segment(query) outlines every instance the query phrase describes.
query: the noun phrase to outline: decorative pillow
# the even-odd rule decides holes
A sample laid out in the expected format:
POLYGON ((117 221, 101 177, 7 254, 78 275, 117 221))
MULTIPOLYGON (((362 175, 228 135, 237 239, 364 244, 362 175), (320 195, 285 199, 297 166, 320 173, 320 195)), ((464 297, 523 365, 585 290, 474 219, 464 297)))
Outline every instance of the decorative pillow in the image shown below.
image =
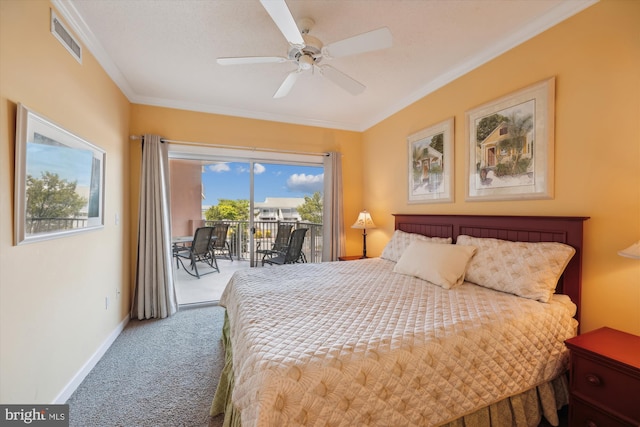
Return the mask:
POLYGON ((555 291, 556 285, 566 266, 576 251, 573 247, 561 243, 549 242, 514 242, 490 238, 479 238, 463 235, 457 238, 457 244, 474 246, 479 250, 470 262, 466 276, 466 280, 481 286, 544 302, 548 302, 555 291))
POLYGON ((470 260, 476 251, 473 246, 447 245, 418 240, 410 244, 404 252, 394 267, 393 272, 414 276, 440 286, 445 289, 451 289, 461 284, 464 280, 466 270, 470 260))
POLYGON ((424 241, 443 244, 452 244, 452 238, 429 237, 414 233, 409 233, 399 230, 395 230, 394 234, 383 250, 380 257, 392 261, 397 262, 407 247, 412 243, 416 241, 424 241))

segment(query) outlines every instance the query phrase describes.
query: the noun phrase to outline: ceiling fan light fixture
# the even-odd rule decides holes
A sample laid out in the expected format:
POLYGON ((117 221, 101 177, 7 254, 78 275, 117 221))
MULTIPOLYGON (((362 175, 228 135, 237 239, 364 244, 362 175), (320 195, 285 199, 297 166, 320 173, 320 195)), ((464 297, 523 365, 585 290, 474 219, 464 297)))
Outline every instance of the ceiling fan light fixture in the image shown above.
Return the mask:
POLYGON ((304 70, 308 70, 312 68, 315 62, 314 58, 307 54, 301 56, 300 57, 298 61, 300 69, 304 70))

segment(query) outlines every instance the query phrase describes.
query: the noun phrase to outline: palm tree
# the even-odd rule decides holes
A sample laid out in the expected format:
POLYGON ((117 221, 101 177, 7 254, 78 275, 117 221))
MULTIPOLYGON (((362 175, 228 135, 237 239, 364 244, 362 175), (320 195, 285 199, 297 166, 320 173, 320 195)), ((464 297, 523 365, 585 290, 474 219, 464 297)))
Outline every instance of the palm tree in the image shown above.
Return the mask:
POLYGON ((505 120, 507 127, 507 137, 498 143, 499 149, 511 153, 512 161, 512 174, 516 174, 518 165, 523 153, 527 135, 533 128, 533 115, 531 114, 521 115, 516 112, 512 112, 505 120))
POLYGON ((413 174, 414 184, 420 183, 421 167, 421 162, 423 155, 424 150, 422 145, 418 144, 413 144, 412 151, 412 156, 413 174))

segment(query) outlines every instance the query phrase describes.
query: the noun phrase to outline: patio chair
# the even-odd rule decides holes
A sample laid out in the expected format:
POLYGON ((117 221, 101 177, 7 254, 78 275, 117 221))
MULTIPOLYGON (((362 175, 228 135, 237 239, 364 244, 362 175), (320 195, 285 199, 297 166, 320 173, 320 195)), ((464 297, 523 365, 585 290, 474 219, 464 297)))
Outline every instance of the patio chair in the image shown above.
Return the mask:
POLYGON ((173 254, 176 259, 176 263, 182 265, 186 272, 190 275, 198 278, 202 275, 209 274, 215 272, 219 272, 217 261, 211 247, 211 240, 213 231, 213 227, 201 227, 196 230, 190 246, 176 246, 173 250, 173 254), (208 265, 214 269, 203 274, 199 272, 197 266, 199 262, 208 265), (184 259, 190 260, 189 269, 184 264, 184 259), (192 269, 195 273, 190 272, 192 269))
POLYGON ((298 228, 291 233, 289 244, 286 251, 270 258, 268 257, 263 259, 263 264, 277 265, 290 264, 301 262, 306 262, 302 251, 305 235, 308 229, 306 228, 298 228))
POLYGON ((256 250, 256 254, 262 255, 262 263, 264 266, 264 259, 267 257, 273 257, 285 252, 288 246, 289 241, 293 225, 289 224, 279 224, 277 230, 275 241, 270 249, 260 249, 256 250))
POLYGON ((215 240, 212 244, 212 249, 215 254, 227 257, 233 262, 230 245, 227 238, 229 224, 215 224, 213 227, 213 236, 215 236, 215 240))

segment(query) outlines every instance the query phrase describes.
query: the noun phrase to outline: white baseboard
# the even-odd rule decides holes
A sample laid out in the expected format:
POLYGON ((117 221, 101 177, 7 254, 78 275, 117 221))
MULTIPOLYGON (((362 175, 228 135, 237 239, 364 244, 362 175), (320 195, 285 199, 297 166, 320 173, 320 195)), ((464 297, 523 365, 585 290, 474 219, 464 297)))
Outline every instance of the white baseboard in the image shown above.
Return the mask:
POLYGON ((130 318, 129 314, 128 314, 103 342, 89 359, 73 377, 56 397, 52 403, 53 404, 64 404, 71 396, 81 383, 102 357, 113 343, 129 322, 130 318))

